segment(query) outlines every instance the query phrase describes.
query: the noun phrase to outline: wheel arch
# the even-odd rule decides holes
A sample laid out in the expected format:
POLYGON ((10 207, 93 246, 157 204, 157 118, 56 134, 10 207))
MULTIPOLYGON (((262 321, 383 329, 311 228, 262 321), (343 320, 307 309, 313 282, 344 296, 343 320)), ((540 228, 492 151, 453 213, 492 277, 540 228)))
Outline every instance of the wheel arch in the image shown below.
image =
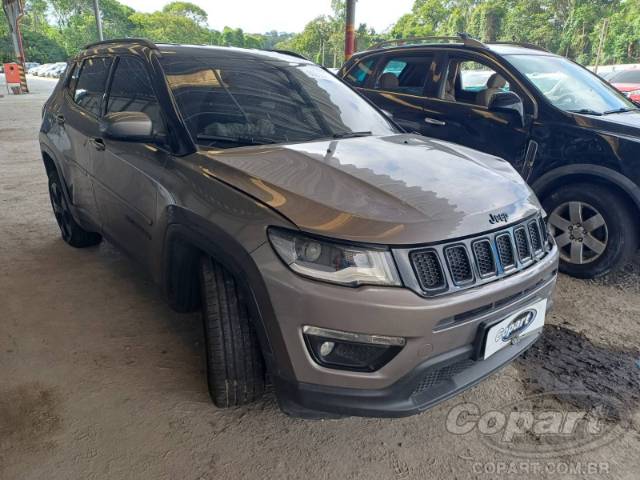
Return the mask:
MULTIPOLYGON (((640 187, 627 177, 619 172, 603 166, 588 164, 576 164, 557 168, 548 172, 532 183, 532 188, 542 201, 548 195, 559 187, 577 183, 594 183, 608 188, 617 193, 627 204, 634 214, 640 215, 640 187)), ((640 223, 633 226, 640 236, 640 223)))
POLYGON ((640 186, 636 185, 633 181, 619 172, 603 166, 587 164, 576 164, 557 168, 546 173, 539 178, 532 184, 532 188, 537 195, 542 199, 559 187, 565 185, 585 182, 598 184, 609 188, 618 193, 636 213, 640 214, 640 186))
POLYGON ((171 206, 168 213, 169 221, 166 231, 163 249, 163 260, 161 284, 171 306, 175 310, 181 312, 194 311, 200 307, 199 262, 200 256, 208 255, 232 273, 249 308, 267 366, 270 372, 288 376, 292 375, 293 369, 290 363, 266 286, 257 266, 250 254, 232 235, 192 213, 171 206))

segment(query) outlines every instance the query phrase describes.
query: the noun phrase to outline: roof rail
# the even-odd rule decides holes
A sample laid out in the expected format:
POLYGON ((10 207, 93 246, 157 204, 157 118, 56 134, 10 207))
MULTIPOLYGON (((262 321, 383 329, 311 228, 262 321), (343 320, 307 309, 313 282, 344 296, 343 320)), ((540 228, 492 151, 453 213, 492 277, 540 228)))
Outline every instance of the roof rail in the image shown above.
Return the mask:
POLYGON ((464 45, 479 48, 486 48, 485 44, 466 33, 461 32, 454 36, 436 36, 416 37, 412 37, 401 39, 395 39, 383 41, 376 44, 369 48, 369 50, 392 47, 395 46, 418 45, 425 43, 463 43, 464 45))
POLYGON ((310 60, 308 58, 301 54, 293 51, 281 49, 266 49, 266 51, 277 53, 284 54, 296 57, 301 59, 308 60, 310 60))
POLYGON ((118 39, 114 39, 104 40, 88 44, 83 47, 83 49, 87 49, 103 45, 114 43, 131 43, 140 44, 147 47, 151 49, 158 49, 158 47, 152 42, 146 39, 140 38, 122 38, 118 39))
POLYGON ((523 42, 496 41, 494 42, 490 42, 487 44, 492 45, 509 45, 520 46, 526 48, 533 49, 546 52, 551 53, 549 50, 543 47, 531 43, 523 42))

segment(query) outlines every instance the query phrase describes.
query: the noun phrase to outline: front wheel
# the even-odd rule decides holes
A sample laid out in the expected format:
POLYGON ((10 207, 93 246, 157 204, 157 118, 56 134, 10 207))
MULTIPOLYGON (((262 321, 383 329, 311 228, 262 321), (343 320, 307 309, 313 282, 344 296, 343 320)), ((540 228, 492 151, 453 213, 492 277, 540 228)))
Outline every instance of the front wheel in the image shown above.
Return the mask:
POLYGON ((579 278, 595 278, 619 269, 632 258, 638 248, 638 231, 633 219, 633 214, 628 204, 620 195, 608 188, 597 184, 581 183, 558 189, 543 200, 543 206, 549 215, 548 224, 560 252, 560 271, 579 278))
POLYGON ((202 311, 206 344, 207 374, 210 395, 215 405, 222 408, 243 405, 251 402, 262 396, 265 386, 265 367, 255 330, 250 318, 249 311, 233 276, 223 267, 209 257, 203 257, 200 264, 202 311))

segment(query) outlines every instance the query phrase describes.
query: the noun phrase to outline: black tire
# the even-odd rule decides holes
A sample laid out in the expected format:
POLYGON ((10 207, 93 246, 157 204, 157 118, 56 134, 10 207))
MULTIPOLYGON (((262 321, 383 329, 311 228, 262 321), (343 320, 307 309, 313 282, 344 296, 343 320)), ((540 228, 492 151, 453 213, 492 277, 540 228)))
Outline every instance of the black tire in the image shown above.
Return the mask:
POLYGON ((49 194, 51 203, 56 220, 60 229, 63 240, 70 245, 77 248, 83 248, 97 245, 101 242, 102 236, 98 233, 86 231, 75 221, 64 193, 62 181, 56 170, 54 170, 48 173, 48 178, 49 194))
POLYGON ((620 194, 602 185, 587 183, 579 183, 563 187, 544 198, 542 203, 549 216, 550 229, 561 252, 560 271, 578 278, 595 278, 619 269, 632 259, 638 247, 638 229, 631 206, 620 194), (571 205, 579 204, 582 212, 579 216, 582 222, 574 222, 571 213, 571 205), (579 257, 577 251, 574 258, 570 258, 576 243, 582 258, 582 263, 575 261, 579 257), (563 220, 570 226, 560 228, 553 226, 562 224, 563 220), (587 247, 586 244, 598 246, 596 250, 587 247), (593 230, 593 225, 603 224, 593 230), (599 243, 592 243, 595 238, 599 243), (602 219, 596 218, 599 213, 602 219), (554 213, 558 214, 561 218, 556 217, 554 213), (579 223, 580 229, 575 228, 579 223))
POLYGON ((265 388, 265 368, 256 333, 251 321, 247 306, 242 298, 235 280, 229 272, 209 257, 203 257, 200 265, 202 310, 206 348, 207 377, 210 396, 217 407, 224 408, 248 404, 261 397, 265 388))

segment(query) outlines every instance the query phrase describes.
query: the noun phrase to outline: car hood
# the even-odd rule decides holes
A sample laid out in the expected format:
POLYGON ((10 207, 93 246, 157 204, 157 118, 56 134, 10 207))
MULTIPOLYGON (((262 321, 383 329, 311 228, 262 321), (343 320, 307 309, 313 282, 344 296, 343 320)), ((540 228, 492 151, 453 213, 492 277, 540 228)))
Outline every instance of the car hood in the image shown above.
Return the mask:
POLYGON ((460 146, 415 135, 400 134, 383 137, 365 137, 273 146, 247 147, 225 150, 201 150, 205 160, 201 165, 204 174, 220 180, 256 198, 279 212, 303 230, 327 236, 355 241, 391 244, 417 244, 434 242, 476 234, 501 227, 490 222, 490 214, 507 213, 510 223, 539 211, 540 207, 535 195, 512 167, 501 159, 460 146))
POLYGON ((640 139, 640 109, 627 112, 613 113, 601 116, 589 116, 588 127, 598 129, 606 133, 623 135, 632 137, 636 140, 640 139))

